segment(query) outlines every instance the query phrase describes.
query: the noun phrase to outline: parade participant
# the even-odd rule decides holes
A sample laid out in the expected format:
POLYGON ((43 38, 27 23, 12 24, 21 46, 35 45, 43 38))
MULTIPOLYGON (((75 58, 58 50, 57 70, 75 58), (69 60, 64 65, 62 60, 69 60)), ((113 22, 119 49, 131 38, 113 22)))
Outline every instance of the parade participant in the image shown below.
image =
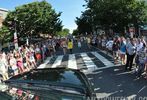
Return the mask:
POLYGON ((72 43, 71 39, 69 39, 68 44, 68 48, 70 52, 71 55, 73 53, 72 48, 73 50, 73 41, 72 43))

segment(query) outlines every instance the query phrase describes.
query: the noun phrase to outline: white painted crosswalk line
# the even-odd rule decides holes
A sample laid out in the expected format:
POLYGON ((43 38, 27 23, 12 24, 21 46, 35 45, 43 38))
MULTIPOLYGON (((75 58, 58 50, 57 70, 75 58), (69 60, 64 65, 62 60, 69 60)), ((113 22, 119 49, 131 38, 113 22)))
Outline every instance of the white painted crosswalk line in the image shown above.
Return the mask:
POLYGON ((51 68, 55 68, 60 65, 61 65, 62 59, 63 59, 63 55, 59 56, 58 56, 51 68))
POLYGON ((105 63, 103 64, 107 67, 110 67, 115 66, 115 65, 104 57, 99 54, 96 52, 91 52, 94 56, 98 58, 102 63, 105 63))
POLYGON ((70 56, 69 54, 68 67, 68 68, 75 69, 77 69, 77 65, 75 56, 76 55, 72 54, 70 56))
POLYGON ((96 70, 97 67, 91 59, 86 53, 81 53, 81 55, 83 59, 85 64, 88 69, 89 72, 96 70))
POLYGON ((44 62, 44 63, 39 66, 38 69, 47 68, 46 66, 49 61, 50 63, 51 57, 48 57, 44 62))

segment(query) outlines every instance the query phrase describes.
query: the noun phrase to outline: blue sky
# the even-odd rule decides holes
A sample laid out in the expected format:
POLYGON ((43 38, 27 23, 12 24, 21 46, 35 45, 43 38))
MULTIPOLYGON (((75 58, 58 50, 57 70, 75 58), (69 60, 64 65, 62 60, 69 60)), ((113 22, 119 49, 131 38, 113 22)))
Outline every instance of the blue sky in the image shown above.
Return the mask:
MULTIPOLYGON (((66 28, 70 29, 71 33, 73 29, 76 29, 77 25, 76 27, 75 21, 75 17, 79 17, 81 15, 81 11, 84 11, 84 7, 81 6, 85 4, 85 1, 83 0, 45 0, 49 2, 56 11, 57 12, 61 11, 62 13, 61 17, 60 17, 63 22, 64 28, 66 28)), ((35 1, 42 1, 40 0, 0 0, 0 8, 4 8, 10 10, 14 10, 16 6, 18 6, 28 3, 35 1)))

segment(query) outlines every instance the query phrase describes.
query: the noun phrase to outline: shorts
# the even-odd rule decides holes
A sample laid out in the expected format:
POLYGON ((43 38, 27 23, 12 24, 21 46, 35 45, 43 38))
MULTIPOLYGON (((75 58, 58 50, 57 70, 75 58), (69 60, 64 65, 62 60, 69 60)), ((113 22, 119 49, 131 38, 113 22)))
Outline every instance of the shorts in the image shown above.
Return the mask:
POLYGON ((27 63, 24 63, 24 66, 27 67, 27 63))
POLYGON ((23 65, 24 64, 20 61, 18 61, 17 64, 18 67, 22 67, 23 65))
POLYGON ((126 52, 120 51, 120 54, 124 54, 125 56, 126 52))
POLYGON ((36 54, 37 61, 38 60, 42 59, 41 58, 41 54, 36 54))
POLYGON ((118 58, 118 51, 113 51, 113 54, 114 58, 118 58))
POLYGON ((12 66, 12 69, 14 72, 18 70, 17 66, 12 66))

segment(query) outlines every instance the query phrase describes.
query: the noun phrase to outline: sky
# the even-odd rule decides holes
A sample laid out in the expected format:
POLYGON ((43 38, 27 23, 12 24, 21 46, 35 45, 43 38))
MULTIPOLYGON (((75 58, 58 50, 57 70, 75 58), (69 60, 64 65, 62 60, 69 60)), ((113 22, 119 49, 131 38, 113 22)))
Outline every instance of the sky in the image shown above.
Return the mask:
MULTIPOLYGON (((82 5, 86 4, 85 3, 85 1, 83 0, 45 0, 48 2, 52 5, 53 9, 55 9, 56 12, 62 12, 60 19, 61 19, 63 23, 61 23, 65 26, 63 27, 66 28, 70 29, 70 32, 74 31, 72 30, 75 29, 77 28, 77 26, 75 22, 76 17, 80 17, 81 13, 81 11, 84 11, 85 9, 82 5)), ((0 0, 0 8, 2 8, 10 10, 14 10, 15 8, 15 7, 28 3, 35 1, 42 1, 40 0, 0 0)))

